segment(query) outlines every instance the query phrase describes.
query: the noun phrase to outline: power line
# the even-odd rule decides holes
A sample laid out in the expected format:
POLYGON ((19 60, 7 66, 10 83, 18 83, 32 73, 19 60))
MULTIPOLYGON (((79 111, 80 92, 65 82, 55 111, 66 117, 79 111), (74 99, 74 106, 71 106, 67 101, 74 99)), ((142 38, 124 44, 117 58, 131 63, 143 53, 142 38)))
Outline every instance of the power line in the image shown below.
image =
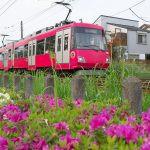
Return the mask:
POLYGON ((4 8, 8 3, 10 3, 11 0, 8 0, 5 4, 0 7, 0 10, 4 8))
POLYGON ((143 0, 130 7, 131 8, 135 7, 140 4, 144 2, 145 1, 147 0, 143 0))
POLYGON ((140 17, 130 8, 129 8, 132 13, 137 17, 145 22, 150 22, 150 21, 148 21, 140 17))
POLYGON ((45 13, 55 6, 57 4, 53 4, 55 5, 52 5, 49 7, 39 12, 34 15, 29 17, 24 20, 25 24, 35 19, 41 15, 45 13), (25 21, 26 20, 28 21, 25 21))
MULTIPOLYGON (((26 24, 35 19, 46 12, 51 8, 55 6, 51 6, 39 12, 34 15, 27 18, 22 21, 26 22, 23 24, 26 24)), ((8 27, 7 28, 7 29, 14 28, 13 31, 16 31, 20 29, 16 29, 20 26, 18 25, 20 22, 17 23, 12 25, 8 27)))
MULTIPOLYGON (((116 13, 110 16, 113 16, 111 17, 118 15, 131 9, 132 8, 137 7, 135 6, 139 5, 145 1, 147 0, 143 0, 133 5, 132 6, 125 9, 116 13)), ((98 19, 99 19, 101 15, 94 21, 93 25, 98 19)))
MULTIPOLYGON (((54 4, 49 7, 39 12, 34 15, 27 18, 23 20, 24 24, 26 24, 32 21, 41 15, 45 13, 55 6, 57 4, 53 3, 51 4, 54 4)), ((12 25, 6 28, 8 28, 8 29, 12 28, 14 29, 8 32, 15 32, 19 33, 19 30, 21 29, 16 29, 20 26, 18 24, 20 23, 15 23, 17 24, 12 25)), ((66 0, 63 0, 60 2, 64 2, 66 0)))
POLYGON ((8 6, 0 15, 1 16, 14 4, 15 4, 17 0, 16 0, 8 6))

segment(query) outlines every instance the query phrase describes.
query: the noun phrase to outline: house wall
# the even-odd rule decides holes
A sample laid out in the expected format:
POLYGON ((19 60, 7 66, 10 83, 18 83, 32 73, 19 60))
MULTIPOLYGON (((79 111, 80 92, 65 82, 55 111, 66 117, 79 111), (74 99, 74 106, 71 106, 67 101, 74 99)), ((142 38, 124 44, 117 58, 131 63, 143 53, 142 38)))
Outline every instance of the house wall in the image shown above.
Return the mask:
POLYGON ((147 33, 147 43, 145 44, 138 44, 137 39, 137 31, 132 31, 128 30, 127 35, 127 39, 128 53, 131 54, 150 54, 150 33, 147 33))
POLYGON ((138 27, 139 25, 138 21, 134 20, 130 20, 126 19, 118 18, 106 16, 102 16, 94 23, 102 26, 106 29, 104 30, 107 30, 107 23, 112 23, 116 24, 127 25, 131 26, 138 27))

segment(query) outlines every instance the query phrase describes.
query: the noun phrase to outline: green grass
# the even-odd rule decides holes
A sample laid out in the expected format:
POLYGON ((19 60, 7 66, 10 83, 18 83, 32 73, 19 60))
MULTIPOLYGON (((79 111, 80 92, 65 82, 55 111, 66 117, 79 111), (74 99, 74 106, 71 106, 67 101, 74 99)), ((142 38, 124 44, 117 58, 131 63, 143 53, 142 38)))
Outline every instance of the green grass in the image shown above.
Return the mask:
MULTIPOLYGON (((110 101, 111 99, 113 104, 120 105, 120 104, 122 100, 122 83, 125 78, 134 76, 139 77, 146 78, 150 77, 150 69, 146 66, 142 66, 142 64, 138 65, 133 63, 133 64, 126 63, 126 62, 121 61, 116 63, 111 64, 110 68, 107 71, 105 76, 105 80, 104 81, 102 76, 88 76, 84 75, 83 77, 85 81, 85 100, 91 102, 98 102, 106 104, 109 103, 110 105, 111 101, 110 101), (102 81, 102 86, 98 86, 98 82, 99 82, 102 81)), ((56 73, 53 69, 54 85, 55 83, 54 90, 55 94, 55 98, 61 98, 67 100, 71 100, 71 80, 73 80, 69 77, 64 75, 64 77, 63 78, 59 78, 56 73)), ((46 76, 46 72, 42 71, 36 71, 38 72, 33 71, 31 74, 33 77, 33 82, 34 94, 37 95, 43 94, 45 89, 44 85, 44 81, 46 76)), ((12 90, 14 90, 13 83, 13 79, 14 75, 20 75, 20 73, 10 73, 0 71, 0 77, 4 74, 8 74, 10 79, 9 83, 12 90)), ((143 109, 146 110, 150 105, 150 95, 148 94, 144 94, 143 101, 143 109)), ((23 77, 29 74, 26 72, 23 74, 21 74, 21 79, 22 77, 21 84, 21 93, 23 93, 24 89, 24 81, 23 77)))

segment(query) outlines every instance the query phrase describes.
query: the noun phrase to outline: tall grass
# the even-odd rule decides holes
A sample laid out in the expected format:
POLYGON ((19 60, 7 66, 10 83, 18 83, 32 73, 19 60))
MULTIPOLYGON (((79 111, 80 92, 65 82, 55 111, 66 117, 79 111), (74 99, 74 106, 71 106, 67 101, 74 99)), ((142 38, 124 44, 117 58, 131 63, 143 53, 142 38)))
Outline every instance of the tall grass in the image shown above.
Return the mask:
POLYGON ((33 83, 34 95, 40 95, 44 93, 44 82, 45 72, 43 71, 34 71, 32 72, 31 73, 31 74, 33 78, 33 83))
MULTIPOLYGON (((122 93, 122 83, 124 78, 131 76, 135 76, 142 71, 143 72, 147 72, 149 73, 150 71, 145 68, 141 68, 143 67, 135 64, 128 64, 122 61, 118 62, 113 62, 113 64, 111 64, 109 69, 105 72, 104 76, 98 75, 100 76, 96 76, 92 75, 90 76, 84 75, 85 85, 86 85, 85 94, 85 100, 90 102, 94 101, 102 103, 110 103, 114 100, 115 104, 119 104, 121 103, 122 93)), ((72 78, 63 74, 63 78, 60 78, 55 70, 53 70, 54 85, 55 98, 61 98, 67 100, 71 100, 71 82, 72 78)), ((46 72, 42 71, 34 71, 30 73, 33 77, 34 83, 33 82, 34 90, 34 95, 38 95, 43 94, 45 89, 44 85, 44 81, 47 74, 46 72)), ((150 100, 148 100, 150 97, 149 95, 144 95, 144 101, 143 108, 147 110, 147 104, 148 106, 150 100)), ((12 73, 8 73, 10 80, 9 84, 12 88, 13 86, 13 78, 16 73, 12 73)), ((24 81, 22 78, 21 83, 21 89, 23 92, 24 88, 24 81)), ((21 76, 25 76, 29 73, 27 72, 23 73, 25 74, 21 74, 21 76)), ((2 76, 5 72, 0 71, 0 76, 2 76)), ((14 90, 13 87, 12 90, 14 90)))

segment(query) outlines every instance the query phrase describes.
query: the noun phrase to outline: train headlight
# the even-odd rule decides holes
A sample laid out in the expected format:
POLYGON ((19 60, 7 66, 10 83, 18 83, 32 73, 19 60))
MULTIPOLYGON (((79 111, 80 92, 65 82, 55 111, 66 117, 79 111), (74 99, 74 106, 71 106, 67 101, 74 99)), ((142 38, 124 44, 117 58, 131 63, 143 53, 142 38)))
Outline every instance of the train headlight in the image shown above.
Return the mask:
POLYGON ((85 63, 85 61, 84 57, 78 56, 78 62, 85 63))
POLYGON ((110 57, 106 58, 106 63, 110 63, 110 58, 108 58, 110 57))

